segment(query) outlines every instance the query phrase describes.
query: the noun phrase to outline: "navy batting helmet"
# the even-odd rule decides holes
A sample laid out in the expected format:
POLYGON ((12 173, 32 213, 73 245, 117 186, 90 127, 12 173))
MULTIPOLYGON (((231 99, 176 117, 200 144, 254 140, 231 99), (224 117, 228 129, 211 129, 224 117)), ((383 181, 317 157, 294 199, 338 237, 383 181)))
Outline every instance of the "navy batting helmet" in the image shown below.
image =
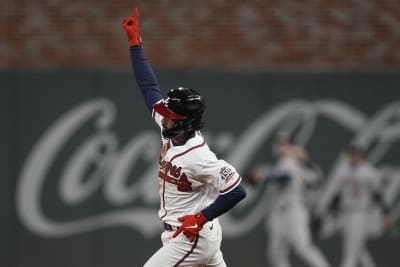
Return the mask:
POLYGON ((165 100, 154 105, 154 109, 163 116, 177 122, 174 127, 170 129, 166 129, 162 132, 164 137, 168 138, 186 133, 192 133, 197 130, 200 130, 204 126, 203 115, 205 108, 205 102, 201 95, 192 88, 179 87, 170 90, 167 94, 167 98, 165 100))

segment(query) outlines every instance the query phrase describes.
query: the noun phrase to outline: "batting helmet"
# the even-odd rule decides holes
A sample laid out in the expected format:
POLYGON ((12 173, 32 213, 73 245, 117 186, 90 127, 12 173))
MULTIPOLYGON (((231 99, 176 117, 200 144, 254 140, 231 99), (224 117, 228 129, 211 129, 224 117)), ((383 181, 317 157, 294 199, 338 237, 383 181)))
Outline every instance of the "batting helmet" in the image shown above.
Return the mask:
POLYGON ((203 115, 205 108, 205 102, 201 95, 192 88, 179 87, 170 90, 167 94, 167 98, 165 100, 154 105, 154 110, 161 114, 162 116, 175 121, 175 126, 172 128, 163 130, 163 136, 167 138, 178 136, 182 134, 189 134, 201 129, 204 126, 203 115))

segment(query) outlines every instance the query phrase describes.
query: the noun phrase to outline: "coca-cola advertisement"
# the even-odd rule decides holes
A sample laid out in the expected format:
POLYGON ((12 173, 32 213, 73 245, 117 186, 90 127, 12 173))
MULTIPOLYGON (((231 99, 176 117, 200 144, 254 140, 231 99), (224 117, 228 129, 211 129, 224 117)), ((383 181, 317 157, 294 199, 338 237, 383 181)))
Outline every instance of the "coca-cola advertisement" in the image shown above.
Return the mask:
MULTIPOLYGON (((232 164, 242 176, 242 184, 246 189, 247 197, 219 219, 223 232, 222 250, 226 264, 231 267, 288 266, 275 264, 287 262, 295 266, 363 266, 398 267, 400 199, 400 77, 395 74, 289 74, 255 74, 181 71, 177 82, 178 74, 160 70, 158 77, 164 92, 180 85, 194 88, 203 95, 206 102, 204 137, 217 156, 232 164), (273 237, 279 230, 270 231, 273 216, 285 188, 251 180, 249 175, 254 169, 273 170, 276 160, 275 139, 286 134, 293 143, 306 151, 314 170, 313 183, 300 192, 309 225, 290 234, 282 219, 276 219, 289 237, 281 247, 273 245, 273 237), (361 147, 363 159, 379 180, 379 184, 370 191, 347 180, 344 184, 334 184, 345 163, 350 145, 361 147), (348 208, 347 201, 358 194, 364 194, 363 208, 348 208), (298 241, 306 230, 310 240, 298 241), (348 187, 349 197, 341 190, 348 187), (338 196, 340 204, 333 206, 338 196)), ((157 214, 160 204, 157 183, 160 147, 160 130, 154 122, 130 73, 58 72, 20 73, 1 74, 2 158, 0 189, 2 218, 0 225, 0 266, 15 267, 39 266, 44 267, 117 267, 142 266, 161 246, 160 234, 164 230, 157 214)), ((291 216, 290 221, 301 220, 291 216)), ((290 207, 282 206, 281 211, 290 207)))

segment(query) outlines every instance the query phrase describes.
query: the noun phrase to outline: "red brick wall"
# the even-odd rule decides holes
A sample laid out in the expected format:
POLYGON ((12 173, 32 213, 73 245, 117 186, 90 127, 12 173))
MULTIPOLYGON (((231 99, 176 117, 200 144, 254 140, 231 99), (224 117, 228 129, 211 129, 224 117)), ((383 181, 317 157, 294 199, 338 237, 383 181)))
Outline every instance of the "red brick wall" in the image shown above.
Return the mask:
POLYGON ((338 70, 371 68, 376 69, 391 69, 400 67, 400 0, 394 0, 249 0, 245 1, 213 0, 197 1, 171 0, 144 1, 64 0, 2 0, 0 6, 0 68, 74 68, 125 69, 129 66, 128 45, 121 27, 121 22, 124 17, 130 15, 133 5, 138 5, 141 12, 141 27, 146 53, 155 67, 250 69, 338 70))

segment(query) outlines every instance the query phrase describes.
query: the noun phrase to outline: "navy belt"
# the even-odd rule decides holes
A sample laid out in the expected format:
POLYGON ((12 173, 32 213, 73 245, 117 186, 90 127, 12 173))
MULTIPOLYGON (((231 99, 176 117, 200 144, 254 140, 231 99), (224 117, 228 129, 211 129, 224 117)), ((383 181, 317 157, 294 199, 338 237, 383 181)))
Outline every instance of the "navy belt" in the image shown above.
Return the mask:
POLYGON ((170 225, 170 224, 164 222, 163 225, 165 230, 168 231, 175 231, 179 228, 178 227, 170 225))

